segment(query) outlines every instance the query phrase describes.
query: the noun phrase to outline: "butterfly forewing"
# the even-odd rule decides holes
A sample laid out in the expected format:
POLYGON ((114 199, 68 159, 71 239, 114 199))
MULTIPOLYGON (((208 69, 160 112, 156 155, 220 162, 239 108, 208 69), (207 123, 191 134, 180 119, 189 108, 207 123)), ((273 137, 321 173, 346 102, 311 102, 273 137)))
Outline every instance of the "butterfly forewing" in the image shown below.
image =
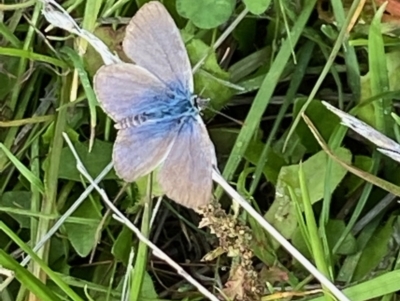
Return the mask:
POLYGON ((145 69, 136 65, 125 63, 118 63, 101 67, 97 72, 94 78, 94 87, 99 101, 106 112, 114 121, 119 122, 124 119, 146 112, 157 110, 161 107, 168 106, 165 95, 169 88, 157 78, 145 69))
POLYGON ((131 20, 126 30, 126 35, 122 45, 125 53, 132 61, 148 70, 173 89, 177 89, 193 91, 193 82, 190 63, 185 47, 178 29, 168 12, 162 4, 156 1, 152 1, 144 5, 131 20))
POLYGON ((183 124, 174 142, 168 155, 163 164, 159 173, 159 181, 166 195, 170 198, 178 203, 187 207, 195 209, 210 202, 212 195, 212 169, 215 164, 215 151, 204 125, 200 119, 196 120, 192 118, 183 124))
POLYGON ((166 157, 169 153, 174 140, 177 136, 179 128, 177 122, 173 121, 167 122, 146 124, 136 127, 131 127, 122 129, 118 132, 113 151, 113 157, 114 167, 118 176, 127 182, 133 182, 140 177, 146 175, 155 169, 166 157))

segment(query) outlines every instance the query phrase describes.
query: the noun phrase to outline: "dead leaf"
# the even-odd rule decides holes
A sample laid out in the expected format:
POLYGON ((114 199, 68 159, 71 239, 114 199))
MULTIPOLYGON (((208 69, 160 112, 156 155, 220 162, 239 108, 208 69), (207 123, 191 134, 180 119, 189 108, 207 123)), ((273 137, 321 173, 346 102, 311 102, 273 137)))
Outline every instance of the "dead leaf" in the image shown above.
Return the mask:
POLYGON ((243 300, 244 294, 245 296, 244 285, 245 279, 244 277, 245 273, 243 269, 240 265, 238 265, 235 270, 231 272, 232 278, 231 276, 230 280, 225 283, 225 287, 223 290, 227 297, 228 296, 230 299, 235 300, 243 300))
POLYGON ((261 271, 260 274, 260 280, 263 282, 268 282, 272 284, 277 283, 287 282, 289 279, 287 271, 283 270, 276 266, 272 267, 270 267, 264 266, 261 271))

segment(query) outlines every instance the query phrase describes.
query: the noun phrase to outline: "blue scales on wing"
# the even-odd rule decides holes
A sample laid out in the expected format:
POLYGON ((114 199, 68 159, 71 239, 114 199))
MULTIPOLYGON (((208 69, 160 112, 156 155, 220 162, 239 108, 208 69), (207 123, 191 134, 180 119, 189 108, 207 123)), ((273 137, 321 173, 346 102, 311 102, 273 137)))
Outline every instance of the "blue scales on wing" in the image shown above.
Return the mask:
POLYGON ((127 118, 131 118, 147 112, 147 113, 161 111, 171 106, 167 93, 170 89, 151 73, 145 69, 136 65, 125 63, 119 63, 117 64, 102 66, 97 72, 94 78, 94 86, 98 99, 106 113, 117 123, 127 118))
POLYGON ((144 68, 132 64, 121 63, 102 67, 95 76, 94 83, 98 98, 103 108, 114 120, 119 129, 113 152, 113 160, 117 174, 127 182, 132 182, 154 170, 166 157, 181 126, 180 120, 183 116, 195 114, 193 107, 188 100, 189 96, 182 93, 178 90, 173 91, 144 68))

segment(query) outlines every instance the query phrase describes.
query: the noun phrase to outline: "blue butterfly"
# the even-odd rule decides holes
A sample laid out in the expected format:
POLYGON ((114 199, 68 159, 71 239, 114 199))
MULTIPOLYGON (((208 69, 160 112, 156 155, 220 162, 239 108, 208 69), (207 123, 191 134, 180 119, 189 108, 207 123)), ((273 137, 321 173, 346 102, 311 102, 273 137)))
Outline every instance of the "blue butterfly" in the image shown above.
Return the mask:
POLYGON ((197 208, 210 202, 212 195, 212 171, 216 164, 215 150, 199 113, 194 93, 193 78, 190 62, 178 29, 168 12, 160 2, 153 1, 144 5, 131 20, 127 27, 123 47, 125 53, 134 63, 120 63, 103 66, 99 69, 94 78, 94 86, 99 102, 106 113, 115 121, 118 132, 113 151, 113 162, 117 175, 127 182, 133 182, 161 165, 158 175, 158 180, 166 195, 178 203, 189 208, 197 208))

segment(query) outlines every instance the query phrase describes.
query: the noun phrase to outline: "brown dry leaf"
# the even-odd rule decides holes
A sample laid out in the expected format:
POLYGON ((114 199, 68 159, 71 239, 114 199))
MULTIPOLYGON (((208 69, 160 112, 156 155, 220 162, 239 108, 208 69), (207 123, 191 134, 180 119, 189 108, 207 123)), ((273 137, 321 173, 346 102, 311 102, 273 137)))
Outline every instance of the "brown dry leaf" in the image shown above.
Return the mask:
POLYGON ((226 282, 225 287, 223 291, 230 299, 235 300, 243 300, 243 299, 245 295, 244 285, 245 279, 245 273, 242 267, 240 265, 236 267, 234 271, 231 271, 231 275, 233 275, 230 279, 230 280, 226 282))
MULTIPOLYGON (((111 26, 102 26, 97 28, 93 33, 108 46, 112 52, 116 52, 121 59, 125 61, 129 62, 129 60, 125 54, 122 49, 121 44, 125 35, 125 27, 122 27, 115 31, 111 26)), ((102 59, 99 53, 90 44, 84 56, 85 68, 90 76, 93 76, 100 67, 104 64, 102 59)))
POLYGON ((219 257, 226 252, 222 247, 217 247, 217 248, 207 253, 201 260, 202 261, 212 261, 219 257))
POLYGON ((272 284, 276 283, 277 281, 278 283, 287 282, 289 279, 288 272, 276 266, 272 267, 268 267, 264 266, 260 272, 260 280, 263 282, 268 282, 272 284))
MULTIPOLYGON (((358 19, 369 24, 373 17, 375 13, 375 7, 379 7, 388 1, 387 7, 386 5, 385 13, 382 18, 382 23, 400 23, 400 0, 372 0, 367 0, 362 10, 361 17, 358 19), (375 1, 375 3, 371 2, 375 1)), ((333 23, 335 20, 329 0, 319 0, 317 3, 317 9, 320 20, 321 19, 328 23, 333 23)), ((344 9, 346 13, 352 4, 353 0, 342 0, 344 9)))
POLYGON ((318 15, 321 20, 323 20, 328 23, 333 23, 334 19, 333 15, 330 9, 327 9, 327 6, 329 6, 329 1, 325 0, 319 0, 317 3, 317 9, 318 15))
POLYGON ((375 0, 376 5, 379 6, 380 6, 386 2, 388 2, 388 3, 385 10, 391 15, 394 17, 397 17, 398 20, 400 16, 400 1, 398 0, 375 0))

